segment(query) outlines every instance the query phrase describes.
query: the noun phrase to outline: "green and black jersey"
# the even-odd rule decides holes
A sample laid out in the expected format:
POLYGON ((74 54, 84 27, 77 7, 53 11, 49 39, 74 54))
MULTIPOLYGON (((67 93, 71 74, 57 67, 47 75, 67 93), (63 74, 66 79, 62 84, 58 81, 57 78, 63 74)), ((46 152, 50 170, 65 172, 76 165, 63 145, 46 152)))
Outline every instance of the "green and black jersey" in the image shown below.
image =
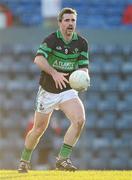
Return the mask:
MULTIPOLYGON (((70 75, 73 71, 74 71, 80 68, 88 68, 89 61, 88 54, 88 45, 86 40, 75 32, 74 31, 72 39, 70 42, 66 42, 63 38, 63 37, 60 31, 58 29, 57 31, 48 36, 43 42, 40 46, 37 52, 36 56, 42 55, 43 56, 47 59, 49 64, 58 71, 61 72, 69 73, 69 76, 65 76, 68 80, 70 75)), ((40 81, 40 85, 47 91, 53 93, 59 93, 66 90, 71 89, 71 88, 68 83, 67 86, 67 87, 61 90, 62 89, 58 89, 55 87, 55 83, 52 77, 53 76, 51 76, 43 71, 41 73, 40 81)))

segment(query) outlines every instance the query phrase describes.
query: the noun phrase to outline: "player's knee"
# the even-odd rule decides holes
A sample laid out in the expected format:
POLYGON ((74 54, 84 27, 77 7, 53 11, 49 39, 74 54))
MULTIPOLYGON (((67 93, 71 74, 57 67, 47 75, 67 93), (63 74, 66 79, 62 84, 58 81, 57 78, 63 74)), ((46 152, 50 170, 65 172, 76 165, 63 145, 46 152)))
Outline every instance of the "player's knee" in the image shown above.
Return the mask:
POLYGON ((75 119, 74 124, 77 128, 78 129, 80 130, 80 128, 81 130, 84 125, 85 123, 85 118, 81 116, 78 116, 76 120, 75 119))
POLYGON ((38 127, 34 129, 35 133, 36 136, 39 137, 44 133, 44 128, 42 127, 38 127))
POLYGON ((84 126, 85 122, 85 118, 81 117, 83 118, 80 118, 78 122, 78 126, 81 128, 84 126))

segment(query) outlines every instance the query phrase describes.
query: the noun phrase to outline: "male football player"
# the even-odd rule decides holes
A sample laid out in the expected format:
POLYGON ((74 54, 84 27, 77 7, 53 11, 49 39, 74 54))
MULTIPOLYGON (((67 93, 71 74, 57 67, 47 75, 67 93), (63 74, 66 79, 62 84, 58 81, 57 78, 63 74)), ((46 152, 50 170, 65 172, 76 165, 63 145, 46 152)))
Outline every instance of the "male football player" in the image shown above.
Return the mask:
POLYGON ((34 117, 34 125, 30 132, 26 135, 25 146, 23 151, 18 169, 19 172, 28 172, 28 166, 30 162, 32 153, 39 141, 42 136, 46 130, 49 124, 50 118, 52 113, 55 109, 59 109, 64 112, 64 113, 69 120, 70 121, 70 125, 64 137, 64 140, 56 159, 56 169, 63 170, 74 171, 78 168, 71 163, 70 157, 73 148, 78 140, 85 123, 85 112, 84 107, 82 102, 78 96, 78 92, 72 89, 69 84, 69 77, 72 72, 78 69, 88 72, 88 65, 89 61, 88 56, 88 46, 87 42, 83 37, 76 33, 75 28, 76 30, 77 13, 75 9, 69 8, 65 8, 61 10, 58 16, 58 21, 59 29, 55 32, 46 37, 38 49, 34 62, 41 70, 40 82, 38 83, 40 84, 36 100, 36 107, 34 117))

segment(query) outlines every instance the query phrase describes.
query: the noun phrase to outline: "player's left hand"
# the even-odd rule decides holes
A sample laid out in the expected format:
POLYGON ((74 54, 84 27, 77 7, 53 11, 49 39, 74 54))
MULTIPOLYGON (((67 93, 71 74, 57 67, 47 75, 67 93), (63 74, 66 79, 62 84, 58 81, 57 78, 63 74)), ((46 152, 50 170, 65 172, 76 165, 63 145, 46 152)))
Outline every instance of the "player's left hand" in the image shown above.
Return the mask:
POLYGON ((64 77, 69 75, 69 73, 65 73, 59 72, 56 71, 52 76, 55 82, 56 87, 57 89, 60 88, 61 89, 66 88, 66 83, 70 83, 69 82, 66 78, 67 77, 64 77))

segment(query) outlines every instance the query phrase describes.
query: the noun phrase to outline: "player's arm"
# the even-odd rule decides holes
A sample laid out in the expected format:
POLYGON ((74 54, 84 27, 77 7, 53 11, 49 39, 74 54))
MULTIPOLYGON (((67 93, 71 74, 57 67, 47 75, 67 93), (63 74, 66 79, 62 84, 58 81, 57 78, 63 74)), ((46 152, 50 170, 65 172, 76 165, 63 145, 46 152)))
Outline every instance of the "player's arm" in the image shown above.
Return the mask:
POLYGON ((83 40, 82 45, 82 50, 78 59, 78 63, 79 69, 84 71, 88 73, 89 74, 88 66, 89 64, 89 55, 88 44, 86 40, 83 40))
POLYGON ((51 75, 55 82, 56 88, 64 89, 62 88, 65 87, 66 87, 66 83, 69 83, 67 79, 64 77, 68 75, 68 73, 63 73, 59 72, 51 66, 50 65, 48 62, 48 60, 42 55, 38 55, 37 57, 36 55, 34 62, 41 70, 46 72, 47 74, 51 75))
POLYGON ((66 83, 68 83, 68 80, 64 77, 69 74, 65 73, 63 73, 59 72, 55 69, 49 64, 48 59, 49 55, 53 52, 52 51, 54 44, 53 38, 54 37, 50 36, 46 38, 40 46, 37 51, 37 52, 34 62, 41 70, 46 72, 47 74, 51 75, 55 83, 56 87, 57 88, 64 89, 62 88, 66 87, 66 83))

